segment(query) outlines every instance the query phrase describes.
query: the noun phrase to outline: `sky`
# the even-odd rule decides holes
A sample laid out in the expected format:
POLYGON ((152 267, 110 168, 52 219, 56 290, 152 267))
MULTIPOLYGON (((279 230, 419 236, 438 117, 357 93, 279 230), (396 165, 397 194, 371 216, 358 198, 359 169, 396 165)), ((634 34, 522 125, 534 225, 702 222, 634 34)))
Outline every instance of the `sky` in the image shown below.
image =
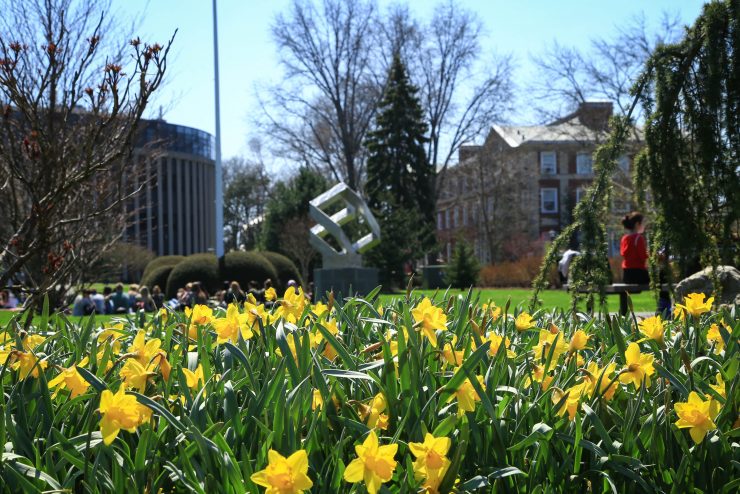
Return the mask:
MULTIPOLYGON (((608 36, 641 11, 650 25, 657 23, 665 11, 676 14, 688 26, 699 14, 704 1, 698 0, 458 0, 462 6, 478 13, 486 31, 482 46, 484 52, 508 53, 513 55, 517 68, 513 80, 520 88, 520 103, 526 106, 526 92, 522 89, 534 75, 530 57, 541 52, 556 39, 562 45, 586 49, 593 37, 608 36)), ((215 133, 212 0, 112 0, 118 16, 140 19, 136 32, 142 40, 163 43, 178 29, 168 68, 167 80, 150 111, 149 116, 162 115, 169 122, 193 127, 215 133)), ((270 35, 270 27, 277 13, 287 11, 291 0, 218 0, 219 53, 221 100, 222 155, 225 159, 235 156, 248 156, 251 152, 249 140, 259 136, 254 121, 260 112, 257 95, 260 88, 280 79, 281 72, 277 59, 277 51, 270 35)), ((407 0, 411 10, 424 20, 429 17, 436 2, 431 0, 407 0)), ((391 4, 391 0, 379 0, 381 7, 391 4)))

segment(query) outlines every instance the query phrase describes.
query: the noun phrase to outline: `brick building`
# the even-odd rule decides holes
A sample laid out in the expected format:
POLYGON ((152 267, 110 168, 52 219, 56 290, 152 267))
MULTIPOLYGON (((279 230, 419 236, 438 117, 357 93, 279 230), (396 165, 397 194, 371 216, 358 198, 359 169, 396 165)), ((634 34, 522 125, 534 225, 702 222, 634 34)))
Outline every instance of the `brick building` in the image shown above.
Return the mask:
MULTIPOLYGON (((463 237, 474 247, 477 257, 483 263, 515 258, 537 248, 537 241, 547 240, 570 222, 573 208, 581 198, 586 187, 593 180, 592 153, 607 136, 608 121, 612 114, 612 104, 607 102, 588 102, 580 105, 575 112, 546 125, 530 126, 513 126, 493 125, 483 145, 463 146, 459 153, 459 162, 440 177, 441 187, 437 208, 437 236, 442 247, 441 258, 449 259, 457 238, 463 237)), ((619 159, 612 202, 612 210, 616 219, 630 210, 631 187, 630 166, 640 143, 637 137, 628 146, 629 151, 619 159)), ((622 232, 615 227, 611 236, 612 244, 616 244, 622 232)))

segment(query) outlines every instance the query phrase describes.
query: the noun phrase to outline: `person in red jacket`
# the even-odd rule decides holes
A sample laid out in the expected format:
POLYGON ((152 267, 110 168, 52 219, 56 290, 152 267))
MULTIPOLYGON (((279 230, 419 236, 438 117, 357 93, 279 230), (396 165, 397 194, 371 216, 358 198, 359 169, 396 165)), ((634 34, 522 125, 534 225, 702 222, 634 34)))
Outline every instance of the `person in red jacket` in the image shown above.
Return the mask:
POLYGON ((644 234, 645 227, 642 214, 638 212, 632 212, 624 217, 622 223, 624 227, 628 232, 622 237, 620 245, 620 252, 623 258, 622 264, 623 272, 623 282, 627 284, 637 284, 646 285, 650 283, 649 274, 647 268, 647 261, 648 257, 647 244, 644 234))

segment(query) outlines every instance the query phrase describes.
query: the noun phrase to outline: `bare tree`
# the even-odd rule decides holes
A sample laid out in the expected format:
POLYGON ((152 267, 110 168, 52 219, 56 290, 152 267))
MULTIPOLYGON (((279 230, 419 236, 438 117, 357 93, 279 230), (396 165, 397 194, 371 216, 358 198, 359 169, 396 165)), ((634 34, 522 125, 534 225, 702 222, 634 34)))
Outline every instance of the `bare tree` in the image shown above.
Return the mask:
POLYGON ((227 160, 224 164, 224 198, 223 202, 224 212, 225 240, 227 247, 232 250, 240 249, 243 244, 248 248, 255 246, 259 232, 258 225, 262 220, 265 206, 269 198, 270 186, 270 178, 258 154, 258 159, 253 161, 237 157, 227 160))
POLYGON ((30 286, 29 305, 37 304, 52 287, 65 285, 117 240, 123 230, 127 214, 126 200, 138 191, 126 178, 125 170, 132 166, 131 151, 137 137, 138 123, 153 94, 161 84, 172 39, 165 46, 145 43, 136 37, 126 44, 107 38, 112 21, 108 14, 109 2, 102 0, 35 0, 27 2, 0 0, 3 20, 0 26, 0 121, 3 131, 0 140, 0 203, 3 213, 0 243, 0 286, 11 280, 23 281, 30 286))
POLYGON ((573 109, 580 103, 590 100, 605 100, 612 101, 621 115, 628 111, 633 99, 630 94, 633 83, 656 46, 677 41, 683 33, 680 18, 664 13, 658 27, 654 31, 649 27, 643 14, 633 17, 629 23, 618 29, 613 36, 593 39, 589 50, 581 50, 554 42, 541 54, 532 58, 539 70, 531 89, 541 102, 539 112, 547 120, 573 109))
POLYGON ((454 0, 449 0, 437 5, 430 22, 422 34, 423 39, 418 57, 418 81, 421 99, 429 124, 428 158, 438 172, 438 188, 444 180, 447 169, 454 159, 461 145, 479 138, 492 123, 502 121, 511 107, 513 85, 511 81, 512 64, 509 56, 491 56, 482 60, 480 44, 483 33, 483 27, 477 15, 472 11, 465 9, 454 0))
POLYGON ((375 4, 372 0, 322 0, 318 7, 311 1, 293 0, 289 12, 277 16, 272 27, 272 34, 278 49, 280 62, 285 72, 285 81, 270 91, 269 98, 263 102, 269 132, 277 141, 284 153, 300 162, 321 170, 356 189, 361 183, 364 164, 363 142, 381 93, 376 63, 378 46, 374 41, 378 17, 375 4))
POLYGON ((310 278, 310 274, 309 270, 312 263, 318 256, 318 253, 309 242, 309 231, 313 223, 306 214, 291 219, 286 222, 280 235, 280 244, 282 249, 286 252, 290 252, 292 258, 298 262, 302 278, 306 284, 310 278))

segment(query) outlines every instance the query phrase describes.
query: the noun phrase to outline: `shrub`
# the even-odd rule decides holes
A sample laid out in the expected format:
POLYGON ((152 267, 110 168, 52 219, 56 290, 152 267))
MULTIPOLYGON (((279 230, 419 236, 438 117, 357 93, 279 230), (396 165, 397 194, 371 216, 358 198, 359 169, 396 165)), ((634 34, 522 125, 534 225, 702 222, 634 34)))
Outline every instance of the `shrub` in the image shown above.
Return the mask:
POLYGON ((468 243, 461 239, 459 239, 456 244, 451 261, 445 272, 445 282, 456 288, 467 288, 476 284, 477 282, 480 269, 478 261, 473 250, 468 243))
POLYGON ((164 265, 155 268, 142 278, 141 285, 147 287, 151 290, 156 284, 164 291, 167 287, 168 279, 175 266, 169 265, 164 265))
POLYGON ((103 253, 97 261, 87 266, 83 276, 83 281, 96 282, 134 282, 139 280, 143 272, 150 262, 155 257, 154 253, 142 246, 117 241, 110 249, 103 253))
POLYGON ((218 263, 214 254, 195 254, 187 257, 176 265, 172 270, 168 278, 166 292, 168 297, 176 297, 177 289, 183 287, 188 283, 197 281, 201 282, 203 286, 209 293, 213 293, 220 288, 221 277, 219 276, 218 263))
POLYGON ((296 281, 299 285, 303 284, 299 271, 294 262, 289 258, 279 253, 268 251, 258 252, 267 259, 273 266, 277 274, 277 280, 274 280, 281 291, 285 289, 287 282, 292 279, 296 281))
MULTIPOLYGON (((480 286, 491 287, 530 287, 533 279, 537 276, 542 262, 542 258, 538 256, 527 256, 514 261, 509 261, 485 266, 480 273, 480 286)), ((551 286, 558 286, 559 281, 557 274, 556 267, 552 267, 549 274, 548 280, 551 286)))
POLYGON ((261 284, 268 278, 275 280, 279 278, 276 269, 266 257, 255 251, 246 252, 240 251, 232 251, 225 255, 224 262, 224 269, 221 275, 221 279, 238 282, 245 291, 249 281, 254 280, 261 284))
MULTIPOLYGON (((141 284, 145 284, 144 279, 153 271, 158 268, 165 266, 173 267, 185 259, 185 256, 179 255, 169 255, 157 257, 150 261, 146 266, 143 272, 142 276, 142 280, 141 284)), ((163 288, 163 284, 159 286, 163 288)))

